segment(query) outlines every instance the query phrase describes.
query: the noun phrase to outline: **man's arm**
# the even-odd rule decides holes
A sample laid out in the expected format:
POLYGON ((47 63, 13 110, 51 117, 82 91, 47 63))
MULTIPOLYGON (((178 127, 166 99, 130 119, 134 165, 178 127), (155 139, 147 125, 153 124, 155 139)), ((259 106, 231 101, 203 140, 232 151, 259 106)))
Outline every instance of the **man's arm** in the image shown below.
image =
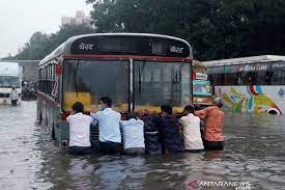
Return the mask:
POLYGON ((98 112, 94 113, 91 112, 90 115, 94 120, 99 120, 99 116, 98 112))
POLYGON ((71 118, 72 115, 69 115, 66 119, 67 122, 70 122, 71 118))
POLYGON ((195 112, 195 115, 199 117, 203 118, 207 116, 208 112, 208 111, 212 108, 208 107, 206 108, 205 108, 201 110, 195 112))
POLYGON ((66 118, 66 121, 70 122, 71 118, 72 120, 72 115, 76 114, 75 113, 75 111, 71 111, 70 115, 66 118))
POLYGON ((98 123, 99 118, 98 113, 92 113, 91 111, 90 115, 92 119, 91 125, 94 126, 96 126, 98 123))

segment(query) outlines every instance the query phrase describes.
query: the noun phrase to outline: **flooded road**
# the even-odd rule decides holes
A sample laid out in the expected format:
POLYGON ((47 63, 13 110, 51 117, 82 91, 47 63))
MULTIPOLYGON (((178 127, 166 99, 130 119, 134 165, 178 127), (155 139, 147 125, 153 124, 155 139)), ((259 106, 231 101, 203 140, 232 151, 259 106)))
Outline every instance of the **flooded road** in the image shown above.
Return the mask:
POLYGON ((285 116, 255 115, 227 114, 225 127, 226 143, 225 150, 221 152, 215 151, 200 153, 184 153, 164 156, 138 157, 128 157, 104 156, 92 155, 84 157, 73 157, 68 155, 54 146, 49 135, 43 127, 34 124, 36 116, 36 102, 23 102, 20 107, 0 107, 0 190, 53 189, 91 190, 96 189, 152 189, 157 190, 172 189, 242 189, 244 184, 253 189, 285 189, 285 116), (196 185, 200 183, 200 188, 196 185))

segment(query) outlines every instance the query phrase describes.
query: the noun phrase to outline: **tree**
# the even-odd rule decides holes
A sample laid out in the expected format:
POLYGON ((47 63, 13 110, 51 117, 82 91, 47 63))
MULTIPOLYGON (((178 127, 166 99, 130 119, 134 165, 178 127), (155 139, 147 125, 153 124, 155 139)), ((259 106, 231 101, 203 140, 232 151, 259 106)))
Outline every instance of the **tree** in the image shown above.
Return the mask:
POLYGON ((282 46, 285 42, 285 20, 281 18, 285 17, 285 1, 283 0, 197 0, 118 0, 87 0, 87 3, 93 3, 94 9, 91 15, 99 32, 146 32, 172 35, 184 38, 192 44, 194 52, 194 57, 197 59, 206 60, 228 58, 265 54, 283 54, 284 50, 282 46))
POLYGON ((40 32, 35 32, 30 39, 29 42, 26 43, 23 49, 20 53, 15 56, 16 59, 35 59, 40 57, 44 57, 44 54, 46 50, 46 46, 44 44, 50 43, 49 42, 48 37, 49 36, 40 32))

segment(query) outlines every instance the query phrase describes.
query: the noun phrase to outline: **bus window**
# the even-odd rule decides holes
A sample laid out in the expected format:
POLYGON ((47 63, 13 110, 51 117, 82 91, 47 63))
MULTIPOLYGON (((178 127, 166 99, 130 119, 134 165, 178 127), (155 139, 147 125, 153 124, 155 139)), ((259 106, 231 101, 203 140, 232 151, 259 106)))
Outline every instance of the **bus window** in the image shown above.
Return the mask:
MULTIPOLYGON (((181 104, 182 100, 181 85, 182 87, 181 80, 181 75, 182 67, 183 63, 171 63, 161 62, 139 61, 134 61, 135 73, 135 105, 144 105, 159 106, 165 104, 169 104, 175 106, 181 104), (149 73, 153 73, 150 82, 148 77, 149 73), (152 95, 155 94, 155 96, 152 95)), ((189 87, 189 81, 188 84, 189 87)))
POLYGON ((211 83, 215 86, 224 85, 224 79, 223 74, 214 74, 210 75, 211 77, 211 83))
POLYGON ((279 71, 275 70, 274 72, 273 70, 272 77, 272 84, 277 85, 281 85, 285 84, 285 70, 279 69, 279 71))
POLYGON ((248 72, 244 73, 243 78, 244 76, 243 81, 245 81, 245 84, 248 85, 253 85, 257 84, 256 81, 256 73, 253 71, 248 72))
POLYGON ((171 82, 171 69, 167 68, 169 67, 166 67, 162 68, 162 81, 165 82, 171 82))
POLYGON ((65 76, 63 80, 64 106, 62 106, 66 109, 71 108, 72 104, 76 101, 80 101, 84 103, 86 110, 89 110, 91 105, 97 105, 100 97, 105 96, 112 98, 115 107, 117 106, 121 106, 128 103, 128 61, 100 61, 94 60, 90 61, 86 60, 65 60, 64 64, 63 75, 65 76))
POLYGON ((267 85, 271 85, 272 83, 273 72, 271 71, 267 71, 265 75, 265 79, 263 80, 265 80, 265 84, 267 85))
POLYGON ((224 75, 225 77, 225 83, 223 84, 228 85, 234 85, 236 82, 237 77, 237 73, 228 73, 224 75))

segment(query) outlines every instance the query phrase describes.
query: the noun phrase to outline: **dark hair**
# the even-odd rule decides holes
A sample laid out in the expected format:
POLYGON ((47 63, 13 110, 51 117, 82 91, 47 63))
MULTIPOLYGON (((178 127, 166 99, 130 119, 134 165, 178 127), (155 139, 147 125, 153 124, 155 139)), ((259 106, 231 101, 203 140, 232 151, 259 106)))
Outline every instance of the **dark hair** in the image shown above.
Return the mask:
POLYGON ((169 105, 162 105, 161 107, 161 111, 166 113, 170 115, 172 115, 172 107, 169 105))
POLYGON ((112 102, 111 98, 107 97, 101 97, 100 100, 109 107, 112 107, 112 102))
POLYGON ((78 113, 82 112, 83 114, 84 110, 84 106, 81 102, 77 102, 73 104, 72 109, 77 113, 78 113))
POLYGON ((193 105, 195 110, 201 110, 201 105, 197 104, 195 104, 193 105))
POLYGON ((191 113, 195 115, 195 107, 192 105, 188 105, 184 107, 184 111, 191 113))
POLYGON ((137 115, 134 113, 129 113, 128 115, 128 119, 133 119, 131 118, 136 119, 137 119, 137 115))

